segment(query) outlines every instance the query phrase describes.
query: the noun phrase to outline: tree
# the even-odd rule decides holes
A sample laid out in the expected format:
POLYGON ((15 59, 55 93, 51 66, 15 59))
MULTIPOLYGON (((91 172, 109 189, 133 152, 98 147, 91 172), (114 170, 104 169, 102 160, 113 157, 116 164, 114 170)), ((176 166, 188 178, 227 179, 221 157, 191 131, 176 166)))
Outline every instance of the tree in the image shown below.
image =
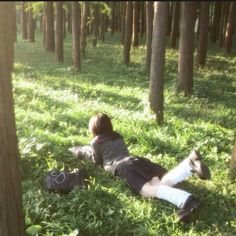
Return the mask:
POLYGON ((193 84, 193 51, 194 33, 194 29, 195 19, 196 9, 195 2, 181 2, 181 20, 180 35, 179 50, 178 69, 178 73, 177 90, 179 91, 183 91, 185 95, 189 94, 192 92, 193 84))
POLYGON ((121 5, 122 3, 122 11, 121 26, 121 41, 122 45, 124 45, 124 41, 125 29, 125 24, 126 10, 126 2, 122 2, 121 5))
POLYGON ((232 152, 232 154, 230 163, 230 167, 235 170, 236 170, 236 139, 235 142, 232 152))
POLYGON ((177 2, 173 2, 173 14, 171 28, 171 44, 170 42, 171 48, 176 48, 176 43, 179 32, 179 20, 180 6, 180 2, 176 1, 177 2))
POLYGON ((129 64, 130 62, 130 53, 131 43, 132 31, 132 27, 133 3, 132 1, 127 1, 126 4, 127 4, 126 9, 125 27, 124 45, 123 56, 124 65, 125 64, 129 64))
POLYGON ((115 10, 116 2, 114 1, 115 2, 111 2, 111 35, 113 36, 115 29, 115 10))
POLYGON ((29 18, 28 16, 29 21, 28 28, 28 38, 29 42, 35 42, 34 26, 33 12, 32 3, 30 3, 28 10, 29 18))
POLYGON ((81 31, 81 39, 80 43, 81 53, 84 58, 85 55, 86 40, 87 20, 89 8, 89 4, 86 0, 84 3, 84 4, 82 16, 81 31))
POLYGON ((211 26, 211 30, 210 34, 211 38, 211 42, 216 43, 217 40, 219 35, 220 20, 221 12, 221 7, 222 3, 219 1, 215 2, 214 4, 213 21, 211 26))
POLYGON ((227 53, 230 53, 232 46, 232 40, 235 29, 235 21, 236 7, 236 2, 232 1, 230 4, 229 12, 228 17, 226 29, 225 36, 225 48, 227 53))
POLYGON ((46 28, 46 32, 45 36, 46 36, 45 40, 45 44, 46 50, 51 51, 49 52, 54 52, 55 48, 55 40, 54 23, 54 15, 53 2, 45 2, 45 14, 46 28))
POLYGON ((139 43, 138 39, 139 25, 139 3, 138 1, 134 1, 133 6, 134 6, 133 9, 133 23, 132 44, 133 47, 138 47, 139 43))
POLYGON ((25 7, 25 3, 23 2, 21 3, 22 19, 22 37, 23 39, 27 39, 27 20, 25 7))
POLYGON ((63 40, 64 36, 63 27, 63 6, 62 8, 63 2, 56 2, 56 24, 55 31, 56 35, 55 40, 55 50, 56 58, 59 63, 62 63, 63 61, 63 40))
POLYGON ((95 3, 94 6, 94 18, 93 25, 94 37, 92 42, 94 47, 96 47, 97 43, 97 40, 99 32, 99 3, 95 3))
POLYGON ((80 23, 79 14, 79 7, 78 2, 72 2, 72 37, 73 45, 72 54, 73 62, 73 66, 76 71, 80 71, 81 70, 80 53, 80 45, 79 28, 80 23))
POLYGON ((157 121, 160 125, 164 120, 163 110, 164 90, 164 77, 165 55, 166 41, 168 25, 168 2, 154 2, 154 14, 152 42, 152 54, 151 58, 150 81, 150 87, 149 94, 150 108, 155 112, 157 121))
POLYGON ((13 236, 25 236, 25 230, 23 210, 21 195, 20 173, 19 168, 20 164, 16 132, 14 110, 13 94, 12 91, 13 89, 11 77, 12 61, 13 42, 11 28, 12 23, 11 12, 11 2, 1 3, 0 12, 0 65, 0 141, 1 139, 0 146, 1 151, 0 154, 0 170, 1 174, 0 189, 0 204, 1 208, 0 215, 0 235, 13 236))
POLYGON ((151 59, 151 46, 152 40, 153 22, 153 2, 147 1, 146 2, 146 57, 145 66, 146 70, 149 74, 150 71, 151 59))
POLYGON ((209 7, 210 3, 208 2, 201 2, 200 16, 200 20, 199 25, 200 23, 199 39, 197 51, 197 65, 199 66, 203 66, 205 65, 207 49, 208 37, 209 19, 209 7))

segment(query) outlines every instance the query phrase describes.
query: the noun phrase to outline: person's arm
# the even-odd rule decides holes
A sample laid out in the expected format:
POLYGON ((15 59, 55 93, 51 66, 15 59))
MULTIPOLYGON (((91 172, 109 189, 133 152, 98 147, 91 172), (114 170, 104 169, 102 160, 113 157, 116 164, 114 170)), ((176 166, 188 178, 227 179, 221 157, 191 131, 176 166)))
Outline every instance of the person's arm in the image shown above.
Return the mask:
POLYGON ((73 153, 72 154, 76 157, 80 158, 84 158, 88 160, 92 160, 92 149, 90 145, 86 145, 84 146, 76 146, 69 148, 69 151, 73 153))
POLYGON ((92 154, 92 158, 93 162, 97 165, 101 165, 102 167, 103 163, 102 153, 101 155, 101 153, 99 144, 95 141, 92 141, 91 144, 92 154))

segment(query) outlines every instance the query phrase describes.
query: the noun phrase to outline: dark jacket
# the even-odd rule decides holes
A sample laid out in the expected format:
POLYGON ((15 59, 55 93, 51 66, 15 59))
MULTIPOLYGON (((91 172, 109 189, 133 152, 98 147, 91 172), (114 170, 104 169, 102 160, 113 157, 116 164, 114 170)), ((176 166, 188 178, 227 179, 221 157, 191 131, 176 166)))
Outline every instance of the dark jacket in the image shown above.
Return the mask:
POLYGON ((93 159, 95 163, 102 166, 105 170, 111 172, 113 175, 115 172, 115 170, 118 164, 125 159, 130 156, 129 152, 125 143, 122 136, 119 133, 115 132, 111 132, 113 133, 104 134, 96 136, 91 142, 90 144, 92 148, 92 153, 93 159))

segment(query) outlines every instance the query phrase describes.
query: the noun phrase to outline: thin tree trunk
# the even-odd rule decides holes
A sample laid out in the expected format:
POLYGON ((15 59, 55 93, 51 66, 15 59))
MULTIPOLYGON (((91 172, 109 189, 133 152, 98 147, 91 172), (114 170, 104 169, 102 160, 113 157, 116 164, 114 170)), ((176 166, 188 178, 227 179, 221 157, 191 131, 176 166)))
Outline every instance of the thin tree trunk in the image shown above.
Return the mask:
POLYGON ((130 62, 130 51, 131 47, 132 31, 132 27, 133 9, 133 2, 131 1, 127 1, 126 13, 125 26, 125 30, 124 45, 123 56, 123 60, 124 64, 129 64, 130 62))
POLYGON ((235 170, 236 170, 236 139, 235 142, 232 152, 230 163, 230 167, 235 170))
POLYGON ((23 39, 27 39, 27 34, 28 36, 27 31, 27 20, 25 7, 25 3, 23 2, 21 3, 22 15, 22 37, 23 39))
POLYGON ((210 3, 208 2, 201 2, 200 19, 199 25, 200 25, 199 39, 197 51, 197 65, 200 66, 204 66, 205 64, 207 51, 208 37, 209 19, 209 7, 210 3))
POLYGON ((139 22, 139 3, 138 1, 134 1, 133 4, 134 8, 133 6, 133 25, 132 42, 132 46, 134 47, 138 47, 139 43, 138 38, 139 22))
POLYGON ((196 12, 196 3, 194 2, 181 2, 181 22, 180 35, 179 52, 178 69, 178 73, 177 90, 179 91, 183 91, 186 96, 192 92, 193 84, 193 55, 194 33, 195 16, 196 12))
POLYGON ((232 48, 232 42, 233 36, 235 29, 235 23, 236 7, 236 2, 232 1, 230 4, 230 8, 229 11, 227 24, 226 28, 225 39, 225 48, 227 53, 230 53, 232 48))
POLYGON ((40 17, 40 30, 43 34, 43 14, 41 14, 40 17))
POLYGON ((150 107, 156 115, 156 119, 158 124, 162 124, 164 120, 163 108, 164 106, 163 102, 164 100, 164 78, 165 56, 166 41, 168 26, 168 2, 154 2, 154 19, 153 24, 152 55, 151 59, 150 82, 150 86, 149 95, 150 107))
POLYGON ((102 13, 100 15, 100 38, 104 43, 105 39, 105 15, 106 14, 102 13))
POLYGON ((94 30, 94 37, 92 43, 95 48, 97 44, 98 33, 99 25, 99 3, 97 3, 95 4, 94 15, 94 21, 93 23, 94 27, 93 32, 94 30))
POLYGON ((80 52, 80 45, 79 28, 79 9, 78 2, 72 2, 72 33, 73 49, 72 54, 73 62, 73 66, 76 71, 80 71, 81 69, 80 52))
POLYGON ((89 8, 89 4, 87 1, 85 2, 84 3, 82 18, 81 33, 81 45, 80 43, 81 50, 81 54, 84 58, 85 56, 86 41, 87 29, 87 20, 89 8))
POLYGON ((63 2, 56 2, 56 24, 55 31, 56 35, 55 40, 55 50, 56 58, 59 63, 62 63, 64 58, 63 49, 63 37, 64 39, 63 30, 63 10, 62 5, 63 7, 63 2))
POLYGON ((12 22, 13 34, 14 42, 17 42, 17 22, 16 11, 16 7, 15 2, 12 2, 12 19, 13 17, 12 22))
POLYGON ((125 33, 124 35, 125 31, 125 23, 126 9, 126 2, 122 2, 122 14, 121 29, 121 42, 123 46, 124 44, 124 37, 125 33))
POLYGON ((63 9, 63 34, 64 40, 66 37, 66 11, 67 10, 63 9))
POLYGON ((29 20, 28 23, 29 21, 28 28, 28 38, 29 42, 35 42, 34 26, 33 11, 32 7, 32 3, 31 3, 29 8, 28 11, 29 16, 29 20))
POLYGON ((170 44, 171 48, 176 48, 176 43, 179 32, 179 22, 180 6, 180 2, 176 1, 177 2, 173 2, 173 15, 172 19, 171 36, 171 42, 170 44))
POLYGON ((45 3, 45 7, 46 25, 46 39, 45 43, 46 49, 47 50, 51 52, 54 52, 55 48, 55 39, 54 22, 54 15, 53 2, 47 2, 45 3))
POLYGON ((222 3, 219 1, 220 2, 215 2, 214 4, 214 8, 213 21, 211 27, 211 41, 212 43, 216 43, 219 33, 220 19, 221 11, 221 7, 222 3))
POLYGON ((146 1, 146 35, 146 59, 145 66, 146 70, 149 74, 150 71, 151 59, 151 53, 152 51, 151 47, 152 41, 153 23, 153 2, 149 1, 146 1))
POLYGON ((69 3, 67 15, 67 29, 69 33, 72 33, 72 15, 71 17, 72 13, 71 4, 69 3))
POLYGON ((115 8, 116 2, 114 1, 115 2, 111 2, 111 35, 113 36, 115 29, 115 8))
POLYGON ((13 90, 11 73, 13 57, 12 52, 14 48, 13 44, 12 31, 10 30, 12 25, 11 10, 11 3, 1 3, 0 12, 0 79, 0 141, 0 170, 1 174, 0 189, 0 204, 1 208, 0 215, 0 235, 5 236, 24 236, 25 234, 24 216, 22 203, 21 190, 20 162, 19 159, 18 144, 16 132, 15 118, 14 111, 13 90))
POLYGON ((141 21, 140 26, 140 35, 142 38, 145 32, 145 23, 146 25, 145 16, 145 1, 139 3, 142 5, 140 7, 140 17, 141 21))

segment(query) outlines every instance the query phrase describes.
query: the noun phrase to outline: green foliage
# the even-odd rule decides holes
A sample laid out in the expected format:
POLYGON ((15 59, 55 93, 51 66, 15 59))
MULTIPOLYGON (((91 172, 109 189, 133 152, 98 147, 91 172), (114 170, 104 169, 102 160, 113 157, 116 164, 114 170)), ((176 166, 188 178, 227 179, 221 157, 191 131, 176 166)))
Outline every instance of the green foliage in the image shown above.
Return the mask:
POLYGON ((165 88, 165 123, 161 127, 156 124, 155 117, 148 107, 148 77, 144 70, 145 49, 143 45, 131 52, 131 64, 127 66, 122 64, 122 48, 117 37, 106 36, 107 41, 103 43, 98 42, 97 48, 93 48, 88 42, 86 56, 82 63, 82 70, 79 74, 72 70, 71 51, 71 35, 66 35, 65 48, 65 62, 62 66, 57 64, 53 54, 46 52, 42 47, 42 35, 37 32, 35 44, 22 41, 20 35, 15 46, 15 69, 13 75, 15 110, 19 147, 21 153, 23 200, 27 227, 41 226, 42 230, 37 235, 57 236, 68 235, 154 235, 236 235, 236 224, 235 175, 230 172, 228 165, 235 132, 236 115, 235 110, 235 95, 236 57, 226 56, 211 44, 206 68, 194 70, 194 95, 189 98, 175 92, 178 52, 167 48, 165 88), (152 199, 145 199, 134 194, 123 181, 105 172, 99 167, 94 167, 92 163, 77 160, 68 152, 68 148, 74 145, 87 144, 92 138, 87 129, 89 118, 97 111, 107 112, 112 118, 114 126, 125 138, 131 153, 146 157, 171 169, 195 147, 201 151, 212 172, 212 180, 205 182, 194 177, 179 186, 192 193, 205 204, 196 224, 184 225, 177 223, 174 207, 166 202, 152 199), (77 188, 67 195, 62 196, 44 191, 42 184, 46 172, 51 169, 75 169, 85 167, 91 176, 88 190, 77 188))

